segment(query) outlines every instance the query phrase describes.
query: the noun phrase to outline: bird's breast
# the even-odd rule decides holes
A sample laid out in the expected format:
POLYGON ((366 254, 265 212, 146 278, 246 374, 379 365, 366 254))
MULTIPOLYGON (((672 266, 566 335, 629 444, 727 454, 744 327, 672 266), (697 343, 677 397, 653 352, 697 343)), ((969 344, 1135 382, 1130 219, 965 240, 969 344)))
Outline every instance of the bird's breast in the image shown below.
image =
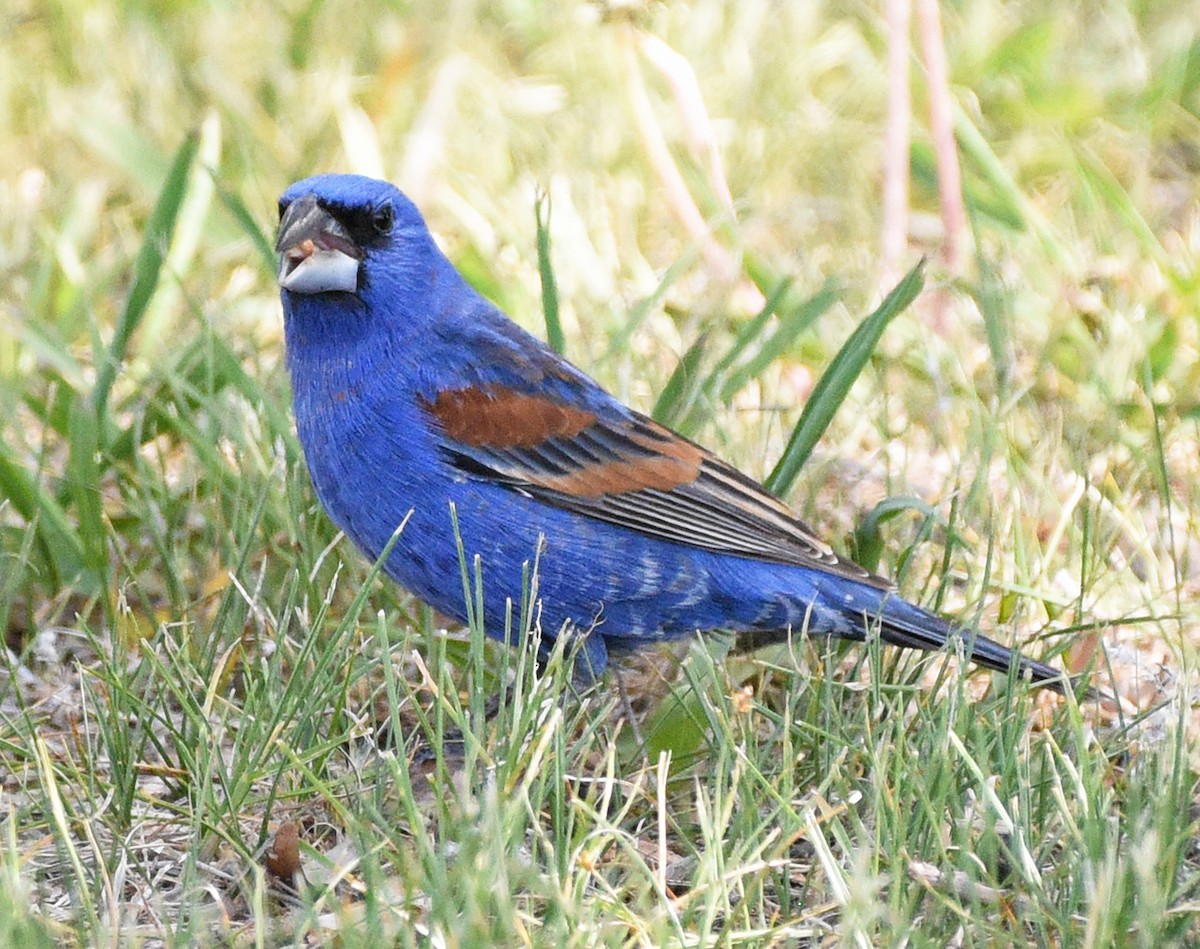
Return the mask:
POLYGON ((306 365, 291 359, 294 412, 299 436, 316 494, 335 524, 370 553, 379 551, 422 494, 426 493, 440 463, 409 386, 382 371, 376 360, 356 354, 345 354, 337 358, 328 358, 306 365))

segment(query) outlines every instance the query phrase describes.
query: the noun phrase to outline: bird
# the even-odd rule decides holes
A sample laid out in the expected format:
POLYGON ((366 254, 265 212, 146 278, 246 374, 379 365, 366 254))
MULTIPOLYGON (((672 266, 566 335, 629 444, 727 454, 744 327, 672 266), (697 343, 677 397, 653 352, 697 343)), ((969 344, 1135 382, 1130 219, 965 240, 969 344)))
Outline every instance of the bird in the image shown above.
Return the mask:
POLYGON ((927 651, 953 647, 977 664, 1065 694, 1071 682, 1061 672, 902 598, 891 582, 838 555, 782 501, 714 453, 622 403, 473 289, 437 245, 415 203, 390 182, 354 175, 324 174, 296 181, 280 197, 277 245, 286 355, 297 433, 317 498, 333 523, 369 558, 402 587, 449 617, 465 623, 474 607, 464 589, 463 564, 480 571, 483 625, 488 635, 519 647, 527 634, 515 608, 536 572, 536 622, 544 650, 559 636, 570 636, 579 680, 598 681, 613 656, 700 633, 732 634, 757 644, 786 641, 792 632, 862 641, 876 634, 884 644, 927 651))

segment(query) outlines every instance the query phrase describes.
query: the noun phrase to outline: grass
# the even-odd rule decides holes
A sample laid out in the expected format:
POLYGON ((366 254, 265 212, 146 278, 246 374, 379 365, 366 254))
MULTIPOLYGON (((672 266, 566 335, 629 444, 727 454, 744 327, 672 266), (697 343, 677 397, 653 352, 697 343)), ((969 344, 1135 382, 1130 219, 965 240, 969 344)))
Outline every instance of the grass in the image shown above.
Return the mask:
MULTIPOLYGON (((877 305, 878 175, 885 89, 883 24, 876 9, 702 1, 608 13, 586 4, 266 5, 65 2, 6 12, 0 60, 0 266, 0 615, 8 648, 0 672, 0 944, 691 945, 1185 945, 1197 942, 1195 657, 1200 505, 1196 142, 1200 92, 1194 11, 1168 3, 1082 5, 982 2, 943 8, 975 259, 960 276, 927 265, 924 294, 901 314, 877 305), (407 188, 469 280, 616 392, 774 484, 822 535, 900 583, 903 594, 1078 667, 1100 642, 1128 711, 1118 716, 884 650, 806 642, 746 658, 689 645, 683 662, 655 653, 622 673, 640 716, 638 743, 610 691, 574 696, 564 656, 537 678, 526 655, 485 643, 482 629, 449 630, 337 538, 313 499, 290 423, 272 252, 275 197, 291 179, 328 169, 383 174, 407 188), (635 48, 639 35, 660 37, 694 68, 736 210, 731 214, 667 82, 635 48), (714 237, 697 239, 673 213, 654 140, 714 237), (929 329, 933 298, 947 306, 941 333, 929 329)), ((936 251, 935 182, 919 69, 914 71, 913 256, 936 251)))

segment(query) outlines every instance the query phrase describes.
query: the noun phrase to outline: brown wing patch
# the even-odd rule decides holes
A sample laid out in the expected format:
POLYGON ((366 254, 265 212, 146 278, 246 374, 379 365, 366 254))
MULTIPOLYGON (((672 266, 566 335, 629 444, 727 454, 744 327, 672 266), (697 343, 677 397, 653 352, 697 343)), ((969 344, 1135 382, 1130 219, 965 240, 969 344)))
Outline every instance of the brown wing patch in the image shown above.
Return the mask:
POLYGON ((422 399, 424 406, 440 423, 448 436, 471 448, 529 449, 551 438, 572 438, 594 423, 596 417, 592 413, 535 396, 526 395, 498 387, 472 388, 441 391, 432 403, 422 399))
POLYGON ((649 489, 668 491, 694 481, 699 474, 705 452, 697 446, 662 429, 662 434, 649 427, 655 423, 644 423, 627 434, 628 441, 642 451, 632 457, 621 457, 595 464, 582 466, 559 476, 543 477, 537 480, 544 487, 577 497, 596 498, 604 495, 625 494, 649 489))
POLYGON ((423 406, 443 426, 449 445, 444 446, 456 465, 558 507, 667 541, 717 552, 824 570, 887 589, 889 584, 850 562, 842 561, 785 505, 752 480, 691 441, 636 413, 617 419, 600 418, 587 410, 496 386, 445 391, 423 406))

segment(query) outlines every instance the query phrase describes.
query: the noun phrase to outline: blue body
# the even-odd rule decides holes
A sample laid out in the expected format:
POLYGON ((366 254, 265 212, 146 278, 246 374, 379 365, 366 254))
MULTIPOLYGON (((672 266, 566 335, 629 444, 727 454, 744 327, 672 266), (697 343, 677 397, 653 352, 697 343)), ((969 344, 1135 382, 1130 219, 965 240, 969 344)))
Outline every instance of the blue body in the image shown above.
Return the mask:
MULTIPOLYGON (((495 386, 547 395, 606 419, 625 420, 633 414, 582 373, 565 363, 470 288, 437 248, 416 209, 399 191, 384 183, 346 176, 325 176, 298 182, 284 196, 282 204, 311 193, 334 212, 390 201, 397 217, 391 241, 365 253, 357 292, 283 293, 287 350, 298 432, 318 498, 334 522, 370 557, 376 559, 408 518, 384 568, 397 582, 441 611, 462 621, 466 616, 460 562, 450 513, 453 506, 469 563, 478 555, 482 565, 486 630, 503 637, 511 607, 515 627, 526 574, 538 553, 539 622, 544 637, 553 637, 569 624, 582 633, 593 673, 603 669, 609 648, 627 649, 652 641, 716 629, 738 632, 799 630, 862 639, 872 617, 887 626, 928 631, 929 648, 944 642, 950 628, 943 621, 897 597, 877 578, 853 579, 831 570, 773 562, 676 543, 546 503, 493 479, 463 471, 447 458, 445 436, 422 406, 446 389, 495 386)), ((1011 654, 996 645, 1005 666, 1011 654)))

